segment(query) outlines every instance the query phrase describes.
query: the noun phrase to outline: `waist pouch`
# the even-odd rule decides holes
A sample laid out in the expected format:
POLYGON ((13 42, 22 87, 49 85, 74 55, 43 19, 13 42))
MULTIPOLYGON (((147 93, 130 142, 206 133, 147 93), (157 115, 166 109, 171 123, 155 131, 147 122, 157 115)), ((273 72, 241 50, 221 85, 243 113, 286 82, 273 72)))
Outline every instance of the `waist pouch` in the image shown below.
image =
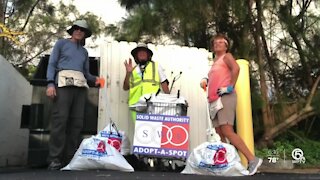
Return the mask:
POLYGON ((79 87, 84 87, 89 88, 86 78, 85 78, 83 73, 79 71, 69 70, 62 70, 58 72, 58 87, 74 86, 79 87))
POLYGON ((209 106, 210 110, 209 108, 210 112, 209 110, 210 114, 210 118, 213 119, 214 119, 218 111, 222 109, 223 107, 222 100, 221 102, 221 97, 220 97, 215 101, 210 103, 209 106))

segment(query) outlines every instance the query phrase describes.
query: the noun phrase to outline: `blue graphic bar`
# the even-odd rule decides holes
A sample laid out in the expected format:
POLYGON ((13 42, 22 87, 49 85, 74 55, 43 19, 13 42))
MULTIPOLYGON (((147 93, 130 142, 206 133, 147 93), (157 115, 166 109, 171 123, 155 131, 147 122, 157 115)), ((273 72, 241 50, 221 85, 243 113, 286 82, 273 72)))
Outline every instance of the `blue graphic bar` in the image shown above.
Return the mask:
POLYGON ((173 157, 180 158, 187 158, 188 154, 188 152, 187 150, 169 149, 165 148, 167 149, 160 148, 150 147, 137 146, 133 146, 133 153, 138 154, 144 155, 157 156, 173 157))
POLYGON ((187 116, 174 116, 166 115, 148 114, 139 114, 139 112, 136 116, 136 120, 145 121, 162 122, 179 123, 185 124, 189 124, 189 122, 190 118, 187 116))

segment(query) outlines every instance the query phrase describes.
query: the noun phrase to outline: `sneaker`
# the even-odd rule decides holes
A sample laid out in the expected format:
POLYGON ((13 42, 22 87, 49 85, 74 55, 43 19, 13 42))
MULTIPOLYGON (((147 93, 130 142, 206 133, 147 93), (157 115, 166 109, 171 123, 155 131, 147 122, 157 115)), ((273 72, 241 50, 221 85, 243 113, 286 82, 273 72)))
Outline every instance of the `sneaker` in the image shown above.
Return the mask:
POLYGON ((254 160, 249 162, 248 167, 249 175, 254 175, 257 171, 257 170, 261 165, 263 161, 261 158, 258 158, 256 156, 254 160))
POLYGON ((63 166, 61 162, 57 161, 53 161, 49 164, 48 169, 49 170, 60 170, 62 167, 63 166))

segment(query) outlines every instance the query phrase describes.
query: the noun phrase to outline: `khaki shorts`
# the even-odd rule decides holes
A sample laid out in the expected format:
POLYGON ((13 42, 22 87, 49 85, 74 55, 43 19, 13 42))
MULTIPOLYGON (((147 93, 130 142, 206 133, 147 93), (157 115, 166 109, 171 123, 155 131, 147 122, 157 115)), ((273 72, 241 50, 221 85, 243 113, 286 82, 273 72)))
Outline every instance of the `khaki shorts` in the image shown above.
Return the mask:
MULTIPOLYGON (((223 104, 223 108, 217 112, 216 116, 212 119, 212 117, 210 117, 212 121, 213 125, 213 127, 219 127, 219 126, 228 124, 230 125, 234 125, 235 115, 236 111, 237 97, 236 93, 232 93, 232 94, 223 95, 221 98, 222 104, 223 104)), ((208 110, 211 111, 211 109, 208 110)))

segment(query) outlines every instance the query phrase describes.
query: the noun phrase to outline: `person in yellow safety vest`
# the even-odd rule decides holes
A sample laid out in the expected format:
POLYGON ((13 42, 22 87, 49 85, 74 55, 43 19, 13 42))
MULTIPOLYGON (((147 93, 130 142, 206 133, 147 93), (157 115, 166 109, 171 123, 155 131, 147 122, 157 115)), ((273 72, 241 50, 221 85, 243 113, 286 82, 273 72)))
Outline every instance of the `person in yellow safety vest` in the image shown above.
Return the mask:
MULTIPOLYGON (((147 46, 147 45, 143 43, 139 43, 136 48, 131 51, 131 53, 137 65, 133 66, 131 57, 130 59, 125 61, 124 63, 126 70, 126 75, 123 84, 123 88, 125 91, 129 90, 129 106, 130 106, 138 102, 141 96, 146 94, 155 93, 160 89, 165 93, 169 94, 169 89, 168 85, 169 83, 162 67, 158 63, 151 60, 153 53, 147 46)), ((131 112, 132 119, 135 123, 136 116, 136 112, 132 111, 131 112)))

